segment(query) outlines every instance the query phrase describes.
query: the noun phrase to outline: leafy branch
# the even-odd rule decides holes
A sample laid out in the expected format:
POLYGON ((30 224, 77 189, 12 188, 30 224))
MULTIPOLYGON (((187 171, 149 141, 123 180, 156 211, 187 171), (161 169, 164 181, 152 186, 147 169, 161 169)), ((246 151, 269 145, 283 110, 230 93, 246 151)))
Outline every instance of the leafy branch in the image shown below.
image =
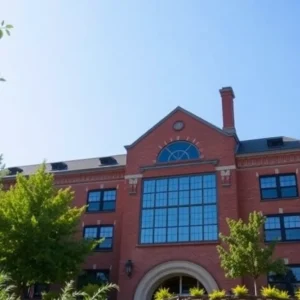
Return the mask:
POLYGON ((4 35, 5 32, 9 37, 11 33, 10 32, 11 29, 13 29, 13 25, 9 24, 5 24, 5 21, 3 21, 1 22, 0 31, 0 40, 4 35))

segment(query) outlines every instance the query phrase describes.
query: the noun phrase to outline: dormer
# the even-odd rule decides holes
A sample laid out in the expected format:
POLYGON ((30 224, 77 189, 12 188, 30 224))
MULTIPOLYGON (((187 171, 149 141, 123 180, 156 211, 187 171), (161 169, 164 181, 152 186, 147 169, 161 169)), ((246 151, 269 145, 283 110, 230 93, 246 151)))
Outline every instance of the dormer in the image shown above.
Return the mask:
POLYGON ((67 170, 68 168, 67 164, 64 162, 57 162, 55 163, 51 163, 51 167, 52 169, 50 170, 55 171, 60 171, 67 170))

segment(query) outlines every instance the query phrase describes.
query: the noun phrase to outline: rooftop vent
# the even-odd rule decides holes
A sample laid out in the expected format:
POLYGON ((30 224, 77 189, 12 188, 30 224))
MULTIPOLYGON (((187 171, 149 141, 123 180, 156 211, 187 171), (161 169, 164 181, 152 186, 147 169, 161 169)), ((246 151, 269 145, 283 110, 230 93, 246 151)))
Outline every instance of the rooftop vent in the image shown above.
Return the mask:
POLYGON ((18 173, 22 173, 23 171, 23 169, 18 167, 10 167, 12 168, 8 168, 9 174, 7 175, 16 175, 18 173))
POLYGON ((281 137, 279 138, 275 138, 269 139, 267 140, 267 144, 269 148, 282 147, 284 145, 283 138, 281 137))
POLYGON ((54 163, 51 163, 52 171, 58 171, 67 170, 68 168, 67 164, 63 162, 58 162, 54 163))
POLYGON ((105 157, 99 158, 101 165, 115 165, 117 164, 117 160, 113 157, 109 156, 110 157, 105 157))

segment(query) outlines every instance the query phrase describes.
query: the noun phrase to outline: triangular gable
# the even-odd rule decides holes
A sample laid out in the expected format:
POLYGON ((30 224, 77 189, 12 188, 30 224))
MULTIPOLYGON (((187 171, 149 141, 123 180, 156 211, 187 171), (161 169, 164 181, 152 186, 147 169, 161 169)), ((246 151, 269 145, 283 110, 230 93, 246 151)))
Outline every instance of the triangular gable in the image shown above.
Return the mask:
POLYGON ((174 114, 179 111, 183 112, 184 113, 198 121, 224 135, 228 136, 232 136, 236 138, 236 134, 234 133, 229 133, 216 126, 205 120, 186 110, 179 106, 178 106, 152 127, 141 136, 135 141, 132 144, 124 146, 126 147, 124 148, 129 149, 133 147, 146 137, 163 123, 174 114))

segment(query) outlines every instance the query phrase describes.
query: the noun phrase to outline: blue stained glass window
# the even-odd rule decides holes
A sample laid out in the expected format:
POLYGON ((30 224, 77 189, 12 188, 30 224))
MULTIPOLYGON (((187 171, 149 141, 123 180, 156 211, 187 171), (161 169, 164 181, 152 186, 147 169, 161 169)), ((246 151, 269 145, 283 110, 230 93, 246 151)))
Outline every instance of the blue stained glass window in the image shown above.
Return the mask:
MULTIPOLYGON (((143 187, 141 221, 140 243, 144 244, 161 243, 174 243, 208 241, 214 241, 218 239, 218 226, 217 205, 216 178, 215 174, 206 174, 204 175, 183 176, 179 177, 161 178, 148 180, 144 180, 143 187)), ((289 222, 294 222, 294 220, 289 220, 289 222)))
POLYGON ((157 160, 157 162, 166 163, 166 162, 179 161, 197 159, 201 156, 198 149, 193 143, 185 141, 177 141, 169 144, 162 149, 159 154, 157 160))

